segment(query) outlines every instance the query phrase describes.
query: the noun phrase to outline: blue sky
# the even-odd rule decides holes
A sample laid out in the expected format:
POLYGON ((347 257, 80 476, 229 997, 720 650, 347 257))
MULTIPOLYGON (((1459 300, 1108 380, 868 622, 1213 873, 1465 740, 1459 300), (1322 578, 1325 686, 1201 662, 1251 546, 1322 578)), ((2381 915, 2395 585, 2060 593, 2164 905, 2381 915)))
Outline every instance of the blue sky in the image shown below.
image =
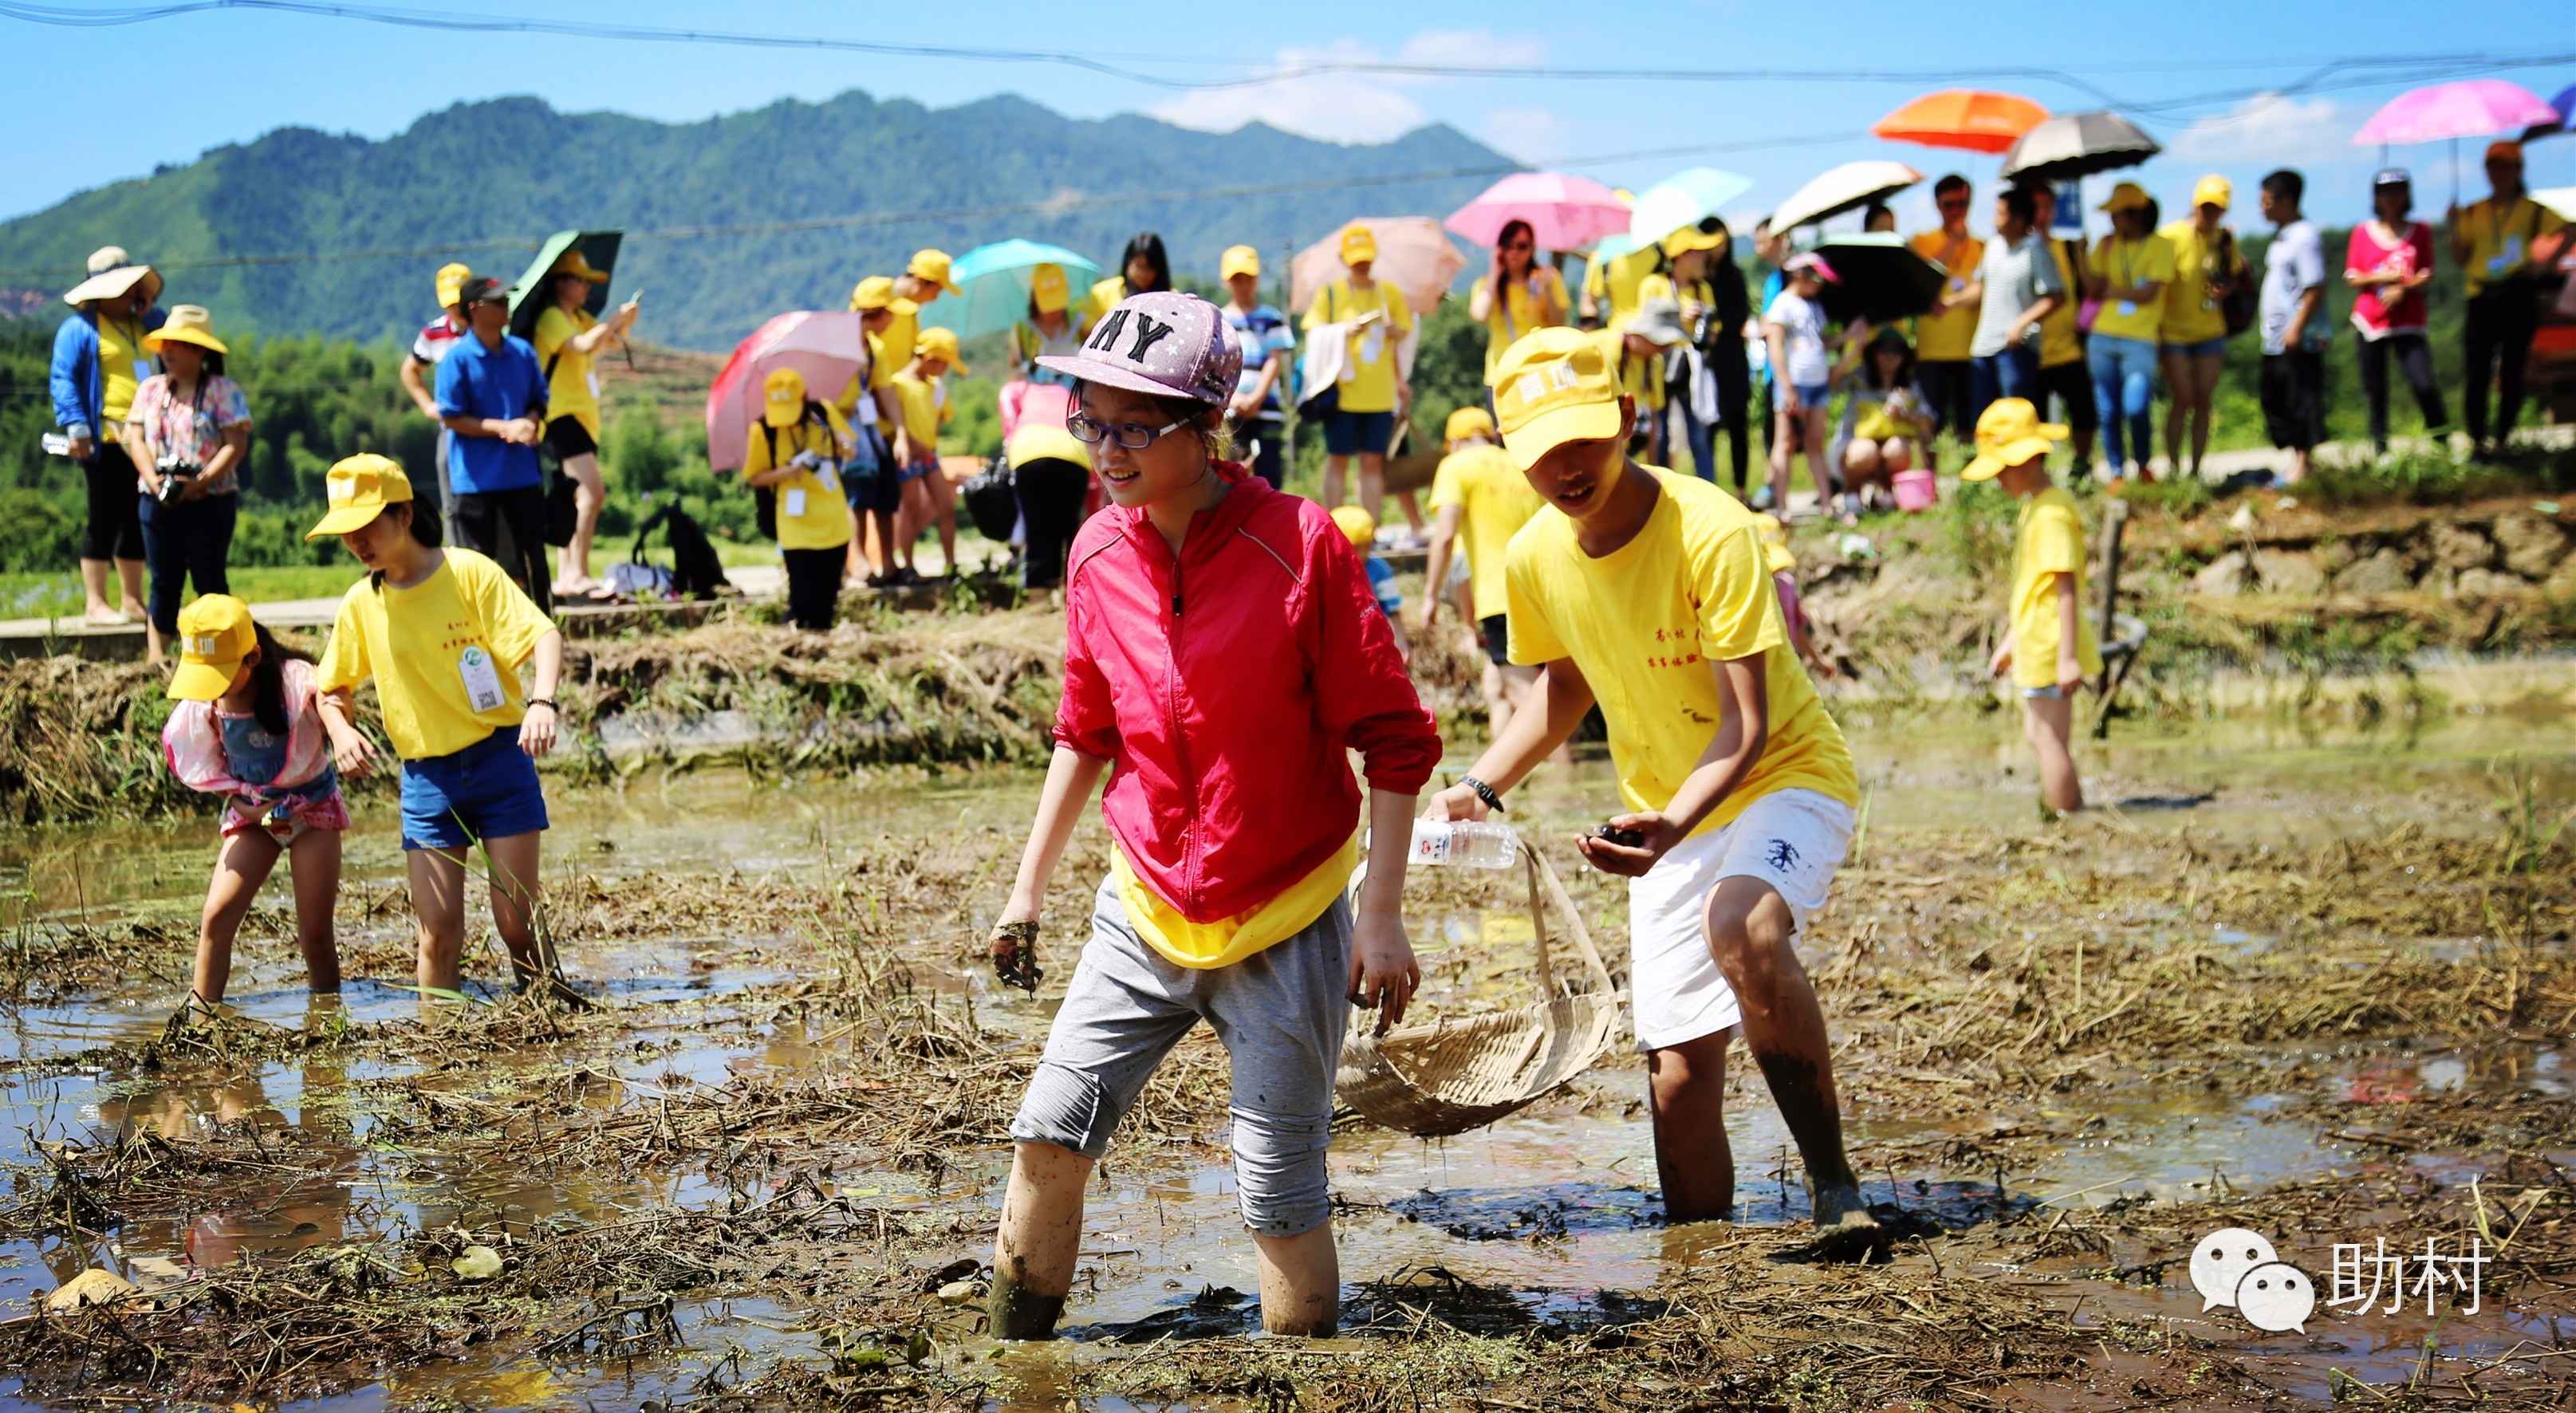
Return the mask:
MULTIPOLYGON (((1342 141, 1382 140, 1426 121, 1446 121, 1518 158, 1640 188, 1676 167, 1705 161, 1754 178, 1742 215, 1761 211, 1822 167, 1855 157, 1896 157, 1931 175, 1957 169, 1988 185, 1999 159, 1890 144, 1856 134, 1903 100, 1948 81, 1593 81, 1332 75, 1192 94, 1059 66, 526 36, 459 36, 323 17, 237 11, 77 30, 0 19, 20 99, 11 105, 10 162, 0 165, 0 214, 38 210, 76 191, 290 124, 381 137, 457 101, 534 92, 566 111, 610 109, 677 121, 857 88, 943 106, 1010 91, 1079 117, 1137 111, 1220 131, 1257 117, 1292 130, 1342 141), (1765 148, 1704 156, 1592 161, 1602 155, 1697 143, 1756 143, 1765 148)), ((460 0, 447 13, 511 13, 577 20, 1076 51, 1167 78, 1246 77, 1323 58, 1578 67, 1891 68, 1956 74, 1960 84, 2018 91, 2057 111, 2102 106, 2084 83, 2133 105, 2202 100, 2141 118, 2168 151, 2136 174, 2178 214, 2200 172, 2228 174, 2245 194, 2235 219, 2253 225, 2252 181, 2277 164, 2308 173, 2312 214, 2339 223, 2360 214, 2377 152, 2349 146, 2350 132, 2421 73, 2381 69, 2367 83, 2280 96, 2277 91, 2332 58, 2430 51, 2538 55, 2576 42, 2544 34, 2528 0, 2446 0, 2432 26, 2424 0, 2186 0, 2105 24, 2094 7, 2050 1, 1973 9, 1868 3, 1822 6, 1674 0, 1604 9, 1498 0, 1475 4, 1116 7, 1023 4, 898 7, 623 0, 614 6, 460 0), (1996 77, 1998 65, 2052 68, 2069 77, 1996 77)), ((2447 148, 2422 146, 2390 155, 2416 169, 2419 207, 2436 216, 2450 189, 2447 148)), ((2576 135, 2532 146, 2534 187, 2576 186, 2576 135)), ((2548 97, 2576 81, 2576 61, 2496 72, 2548 97)), ((1929 222, 1928 183, 1901 207, 1907 229, 1929 222)), ((2471 196, 2483 192, 2474 146, 2463 145, 2462 178, 2471 196)), ((1211 185, 1255 176, 1211 171, 1211 185)))

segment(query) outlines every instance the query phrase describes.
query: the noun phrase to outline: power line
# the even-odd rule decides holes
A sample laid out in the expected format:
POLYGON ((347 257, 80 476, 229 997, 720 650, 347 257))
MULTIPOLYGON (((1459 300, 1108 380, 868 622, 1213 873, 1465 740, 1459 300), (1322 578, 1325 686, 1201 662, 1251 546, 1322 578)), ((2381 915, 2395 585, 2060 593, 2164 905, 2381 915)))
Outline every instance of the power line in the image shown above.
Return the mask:
POLYGON ((1946 84, 1968 77, 2056 83, 2128 112, 2153 112, 2251 98, 2270 92, 2313 91, 2336 74, 2356 70, 2420 77, 2429 71, 2516 69, 2576 63, 2576 52, 2545 55, 2477 53, 2342 56, 2326 59, 2254 59, 2174 66, 2005 64, 1988 67, 1751 68, 1482 65, 1407 60, 1320 59, 1276 67, 1238 58, 912 43, 811 34, 770 33, 550 19, 309 0, 177 0, 173 3, 96 9, 9 1, 0 5, 0 17, 59 27, 98 28, 137 25, 209 12, 266 12, 453 32, 534 34, 608 41, 702 44, 857 53, 883 57, 1064 66, 1170 91, 1211 91, 1250 88, 1334 75, 1524 81, 1744 83, 1748 82, 1946 84), (2311 74, 2291 84, 2237 88, 2177 99, 2125 100, 2084 76, 2091 73, 2130 74, 2308 66, 2311 74), (1253 70, 1236 76, 1183 78, 1143 71, 1135 63, 1253 70))

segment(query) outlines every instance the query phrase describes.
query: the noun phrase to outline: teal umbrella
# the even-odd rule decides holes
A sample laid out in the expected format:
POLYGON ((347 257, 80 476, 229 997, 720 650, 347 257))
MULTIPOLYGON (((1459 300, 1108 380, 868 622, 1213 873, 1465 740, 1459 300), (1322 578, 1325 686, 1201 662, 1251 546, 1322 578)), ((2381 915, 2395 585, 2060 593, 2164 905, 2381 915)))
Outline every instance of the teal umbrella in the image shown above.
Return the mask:
POLYGON ((951 275, 960 288, 962 308, 947 322, 962 339, 1002 331, 1026 319, 1033 271, 1040 265, 1053 264, 1065 271, 1071 308, 1079 307, 1081 293, 1102 274, 1098 266, 1086 258, 1059 246, 1015 238, 988 244, 969 251, 954 262, 951 275))
MULTIPOLYGON (((534 326, 542 311, 553 303, 546 274, 566 252, 578 248, 589 268, 612 275, 622 242, 622 232, 566 230, 550 236, 510 292, 511 333, 532 341, 534 326)), ((603 316, 609 308, 609 281, 592 283, 585 307, 593 316, 603 316)))

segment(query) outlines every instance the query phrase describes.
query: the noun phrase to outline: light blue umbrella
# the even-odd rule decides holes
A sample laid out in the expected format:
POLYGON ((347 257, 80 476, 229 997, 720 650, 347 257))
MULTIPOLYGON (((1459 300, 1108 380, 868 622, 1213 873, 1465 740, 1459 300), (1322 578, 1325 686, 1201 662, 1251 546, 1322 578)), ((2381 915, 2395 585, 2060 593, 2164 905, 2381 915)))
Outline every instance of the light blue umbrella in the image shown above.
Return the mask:
MULTIPOLYGON (((944 319, 963 339, 1005 330, 1026 319, 1034 267, 1054 263, 1066 272, 1071 307, 1078 307, 1082 292, 1101 275, 1094 262, 1061 247, 1017 238, 979 246, 956 260, 950 274, 960 287, 962 308, 944 319)), ((945 303, 936 308, 945 313, 945 303)))
POLYGON ((1695 225, 1707 217, 1723 215, 1723 208, 1741 197, 1754 186, 1751 178, 1709 167, 1694 167, 1678 172, 1640 193, 1632 206, 1630 235, 1638 246, 1661 241, 1678 229, 1695 225))

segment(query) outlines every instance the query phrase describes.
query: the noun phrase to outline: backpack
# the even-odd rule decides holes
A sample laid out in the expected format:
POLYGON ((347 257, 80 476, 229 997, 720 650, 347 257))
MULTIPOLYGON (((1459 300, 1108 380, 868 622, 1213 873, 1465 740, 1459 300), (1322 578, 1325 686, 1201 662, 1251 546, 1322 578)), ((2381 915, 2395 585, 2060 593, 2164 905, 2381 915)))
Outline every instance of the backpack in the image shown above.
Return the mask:
POLYGON ((1008 543, 1018 520, 1015 475, 1003 456, 996 456, 989 465, 964 483, 960 496, 977 531, 987 539, 997 544, 1008 543))
POLYGON ((674 564, 667 578, 667 591, 683 597, 705 598, 714 596, 727 582, 719 556, 703 528, 674 501, 653 511, 639 526, 630 553, 630 564, 647 565, 643 558, 644 543, 655 529, 664 529, 674 564))
MULTIPOLYGON (((777 498, 774 487, 754 487, 757 531, 764 537, 775 540, 778 534, 776 519, 777 498)), ((822 404, 809 398, 804 404, 799 426, 815 424, 829 428, 829 418, 822 404)), ((781 465, 777 443, 777 429, 763 419, 759 424, 765 436, 772 470, 781 465)))
POLYGON ((2258 315, 2258 288, 2248 266, 2241 274, 2235 272, 2238 257, 2232 232, 2226 232, 2218 257, 2218 268, 2221 278, 2228 281, 2227 293, 2220 299, 2227 337, 2239 335, 2254 325, 2258 315))

